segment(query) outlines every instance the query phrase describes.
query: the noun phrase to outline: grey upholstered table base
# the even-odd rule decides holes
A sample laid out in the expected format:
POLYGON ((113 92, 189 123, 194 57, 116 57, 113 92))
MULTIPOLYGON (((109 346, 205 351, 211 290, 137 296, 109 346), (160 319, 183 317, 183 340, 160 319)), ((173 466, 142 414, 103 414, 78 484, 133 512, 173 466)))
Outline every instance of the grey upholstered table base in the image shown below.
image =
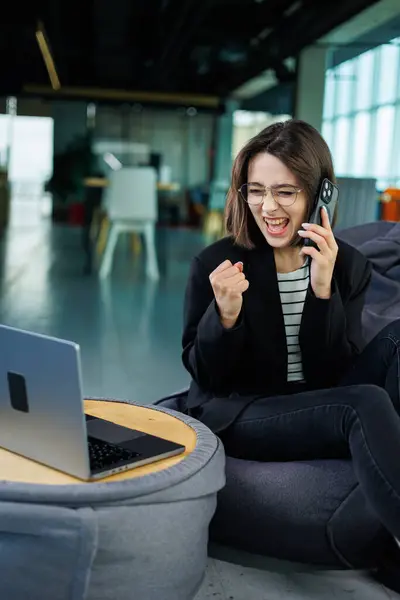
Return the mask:
MULTIPOLYGON (((191 418, 175 413, 177 417, 193 428, 197 436, 197 446, 189 456, 173 467, 139 478, 112 483, 98 483, 57 486, 0 482, 0 596, 6 600, 187 600, 194 597, 203 579, 207 557, 208 527, 215 510, 217 493, 223 487, 225 459, 221 443, 206 427, 191 418)), ((168 409, 149 407, 155 410, 171 413, 168 409)))
MULTIPOLYGON (((255 462, 226 457, 226 485, 218 494, 218 507, 210 527, 210 536, 213 541, 257 554, 266 555, 288 560, 342 568, 372 568, 379 565, 385 556, 398 555, 398 548, 368 504, 356 480, 350 460, 322 460, 295 462, 255 462)), ((179 411, 183 408, 185 393, 161 400, 159 404, 179 411)))

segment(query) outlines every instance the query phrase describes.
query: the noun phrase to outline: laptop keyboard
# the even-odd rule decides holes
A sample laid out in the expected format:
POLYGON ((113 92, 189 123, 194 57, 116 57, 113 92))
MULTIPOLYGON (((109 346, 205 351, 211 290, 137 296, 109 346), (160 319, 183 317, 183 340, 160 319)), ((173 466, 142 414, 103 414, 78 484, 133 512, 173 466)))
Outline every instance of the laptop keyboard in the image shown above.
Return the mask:
POLYGON ((133 452, 110 443, 88 436, 88 443, 90 466, 91 470, 94 471, 101 470, 135 458, 139 456, 139 453, 133 452))

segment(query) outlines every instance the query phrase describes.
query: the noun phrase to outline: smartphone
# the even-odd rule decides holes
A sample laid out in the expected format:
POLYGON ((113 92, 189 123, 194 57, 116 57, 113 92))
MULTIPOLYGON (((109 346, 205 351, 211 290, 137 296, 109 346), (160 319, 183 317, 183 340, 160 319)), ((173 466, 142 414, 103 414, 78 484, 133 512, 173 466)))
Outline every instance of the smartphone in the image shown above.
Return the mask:
MULTIPOLYGON (((321 216, 321 210, 324 205, 327 210, 330 222, 332 224, 337 206, 339 195, 339 191, 338 186, 334 184, 328 179, 323 179, 320 190, 316 199, 315 207, 310 217, 308 222, 315 224, 322 225, 321 216)), ((303 245, 318 247, 313 240, 306 238, 303 245)))

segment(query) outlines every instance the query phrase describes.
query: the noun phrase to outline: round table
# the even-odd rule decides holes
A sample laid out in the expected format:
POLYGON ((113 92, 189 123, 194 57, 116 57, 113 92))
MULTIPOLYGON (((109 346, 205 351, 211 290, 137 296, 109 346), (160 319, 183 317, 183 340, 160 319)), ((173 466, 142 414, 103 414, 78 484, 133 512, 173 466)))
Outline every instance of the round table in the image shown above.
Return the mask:
POLYGON ((92 399, 85 401, 85 410, 88 414, 174 441, 186 447, 184 453, 92 482, 86 482, 0 448, 0 577, 2 584, 2 597, 17 600, 49 598, 83 600, 130 600, 134 597, 150 600, 188 600, 194 597, 204 577, 207 557, 208 527, 215 510, 217 493, 225 483, 225 459, 222 444, 204 425, 188 416, 164 408, 117 401, 92 399))
MULTIPOLYGON (((126 427, 130 427, 183 445, 186 449, 184 453, 139 467, 128 470, 96 481, 96 483, 107 483, 140 477, 166 469, 184 460, 193 450, 196 444, 196 435, 193 429, 179 419, 169 414, 141 406, 119 402, 92 400, 85 400, 85 413, 116 423, 126 427)), ((90 484, 72 476, 4 449, 0 448, 0 480, 6 481, 30 483, 53 485, 80 484, 90 484)))

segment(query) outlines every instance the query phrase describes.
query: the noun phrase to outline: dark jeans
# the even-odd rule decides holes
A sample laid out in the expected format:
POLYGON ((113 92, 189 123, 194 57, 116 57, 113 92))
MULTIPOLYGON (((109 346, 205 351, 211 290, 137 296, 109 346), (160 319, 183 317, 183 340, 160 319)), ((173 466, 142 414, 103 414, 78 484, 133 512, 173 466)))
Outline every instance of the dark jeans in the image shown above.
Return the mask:
POLYGON ((261 399, 248 406, 235 423, 221 434, 228 455, 251 460, 278 461, 351 457, 356 476, 365 495, 381 521, 394 536, 400 538, 400 319, 387 327, 372 340, 359 357, 354 366, 341 383, 341 387, 261 399))

